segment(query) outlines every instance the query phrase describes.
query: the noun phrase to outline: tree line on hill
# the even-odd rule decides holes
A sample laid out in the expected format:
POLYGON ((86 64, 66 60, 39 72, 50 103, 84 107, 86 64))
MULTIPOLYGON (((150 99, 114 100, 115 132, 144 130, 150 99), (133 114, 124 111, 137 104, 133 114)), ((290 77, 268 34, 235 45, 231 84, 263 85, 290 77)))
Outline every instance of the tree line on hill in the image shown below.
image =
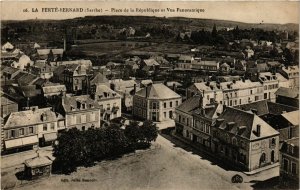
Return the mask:
POLYGON ((112 123, 111 126, 94 129, 91 128, 82 132, 76 128, 73 128, 63 132, 61 134, 58 138, 58 143, 54 145, 53 154, 56 158, 53 164, 53 171, 68 174, 75 171, 77 167, 81 166, 88 167, 94 165, 98 161, 117 157, 127 153, 132 152, 138 149, 145 149, 150 147, 152 141, 155 141, 158 135, 158 130, 155 125, 149 121, 145 121, 142 126, 136 122, 132 122, 123 129, 118 125, 112 123))

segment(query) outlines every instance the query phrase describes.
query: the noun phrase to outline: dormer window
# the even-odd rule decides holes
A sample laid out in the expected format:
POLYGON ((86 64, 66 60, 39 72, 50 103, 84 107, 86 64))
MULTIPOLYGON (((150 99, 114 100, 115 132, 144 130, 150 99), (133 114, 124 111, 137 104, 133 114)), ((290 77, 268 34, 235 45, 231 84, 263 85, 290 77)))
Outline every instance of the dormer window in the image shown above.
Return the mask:
POLYGON ((71 107, 71 111, 74 111, 75 109, 72 105, 71 107))
POLYGON ((41 116, 41 120, 44 121, 48 120, 47 119, 47 115, 43 113, 41 116))
POLYGON ((83 103, 82 105, 82 109, 86 109, 86 104, 83 103))

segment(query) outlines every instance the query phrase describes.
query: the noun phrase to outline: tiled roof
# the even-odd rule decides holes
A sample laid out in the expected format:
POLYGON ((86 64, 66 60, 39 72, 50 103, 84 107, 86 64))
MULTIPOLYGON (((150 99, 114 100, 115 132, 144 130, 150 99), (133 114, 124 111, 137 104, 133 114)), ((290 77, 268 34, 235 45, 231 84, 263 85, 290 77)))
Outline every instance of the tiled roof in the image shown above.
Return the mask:
POLYGON ((150 99, 167 99, 176 98, 180 98, 182 97, 163 84, 161 83, 157 84, 153 84, 146 87, 137 92, 136 91, 136 95, 143 97, 146 97, 150 99), (147 95, 146 93, 147 91, 147 95))
POLYGON ((256 115, 250 112, 243 111, 235 108, 227 107, 224 112, 220 115, 218 119, 223 119, 225 120, 219 124, 218 128, 228 132, 239 136, 250 140, 254 140, 271 136, 280 134, 268 124, 256 115), (257 124, 261 126, 260 136, 257 136, 256 131, 257 124), (227 126, 229 122, 234 122, 232 126, 227 126), (246 127, 243 129, 239 129, 239 127, 243 127, 242 126, 246 127))
POLYGON ((161 65, 154 59, 146 59, 144 60, 143 60, 146 65, 149 66, 156 66, 161 65))
POLYGON ((87 95, 82 95, 80 96, 63 97, 62 100, 62 105, 65 111, 65 112, 69 112, 83 110, 85 109, 79 108, 77 106, 78 103, 83 104, 87 105, 86 106, 85 110, 93 109, 96 108, 100 109, 100 108, 97 102, 93 100, 87 95))
POLYGON ((28 110, 26 111, 12 112, 9 116, 4 126, 5 129, 17 127, 21 126, 25 126, 38 124, 48 122, 52 122, 57 121, 57 117, 55 113, 55 112, 52 111, 51 108, 44 108, 42 109, 28 110), (47 116, 46 117, 46 119, 44 122, 42 116, 43 115, 47 116))
POLYGON ((293 125, 296 126, 298 125, 299 127, 299 110, 295 111, 282 114, 283 117, 293 125))
POLYGON ((278 96, 282 96, 292 98, 298 98, 299 96, 299 91, 295 89, 281 87, 274 93, 278 96))
POLYGON ((176 108, 176 110, 182 111, 183 112, 188 113, 196 109, 197 107, 198 109, 200 105, 199 100, 200 102, 200 96, 194 96, 190 98, 185 101, 176 108))

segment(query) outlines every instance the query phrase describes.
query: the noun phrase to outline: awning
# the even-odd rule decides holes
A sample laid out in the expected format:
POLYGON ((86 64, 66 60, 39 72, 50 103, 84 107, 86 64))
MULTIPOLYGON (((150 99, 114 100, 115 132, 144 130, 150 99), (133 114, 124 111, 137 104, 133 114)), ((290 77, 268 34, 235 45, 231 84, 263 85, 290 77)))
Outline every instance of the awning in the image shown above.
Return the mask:
POLYGON ((5 147, 6 149, 19 147, 23 146, 23 143, 21 139, 13 139, 15 140, 11 140, 5 141, 5 147))
POLYGON ((49 133, 42 135, 44 136, 44 140, 47 142, 56 140, 57 138, 57 133, 49 133))
POLYGON ((36 135, 35 136, 31 136, 23 138, 22 137, 23 145, 27 145, 34 144, 38 143, 38 139, 36 135))
POLYGON ((7 149, 20 147, 24 146, 38 143, 38 139, 36 135, 34 136, 32 136, 21 138, 5 141, 5 148, 7 149))

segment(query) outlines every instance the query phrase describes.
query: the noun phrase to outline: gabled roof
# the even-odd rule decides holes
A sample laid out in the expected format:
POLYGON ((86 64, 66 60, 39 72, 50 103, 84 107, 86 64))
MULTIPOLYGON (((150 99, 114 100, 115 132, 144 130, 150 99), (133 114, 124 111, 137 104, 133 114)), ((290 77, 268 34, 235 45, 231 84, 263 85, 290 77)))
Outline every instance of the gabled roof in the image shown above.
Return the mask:
POLYGON ((279 132, 274 129, 268 124, 256 115, 250 112, 243 111, 235 108, 227 107, 224 112, 220 115, 218 119, 224 119, 217 127, 220 129, 229 133, 237 135, 243 138, 245 138, 249 140, 254 140, 272 136, 277 135, 279 135, 279 132), (257 126, 257 125, 261 125, 260 132, 260 136, 257 136, 256 132, 257 126), (228 126, 228 123, 230 123, 234 121, 233 126, 228 126), (244 126, 244 129, 239 129, 239 127, 241 127, 244 126))
POLYGON ((52 111, 51 108, 44 108, 42 109, 28 110, 26 111, 12 112, 9 116, 4 126, 4 129, 14 128, 15 127, 24 126, 33 125, 46 122, 52 122, 57 121, 57 117, 55 113, 55 112, 52 111), (46 117, 46 119, 44 122, 42 116, 43 115, 47 116, 46 117))
POLYGON ((292 98, 298 98, 299 96, 299 91, 295 89, 288 88, 282 87, 280 87, 275 93, 275 95, 280 96, 282 96, 292 98))
POLYGON ((186 113, 190 113, 197 108, 199 108, 200 104, 200 96, 194 96, 190 98, 185 101, 176 108, 176 110, 178 110, 186 113))
POLYGON ((143 60, 146 65, 149 66, 159 66, 160 64, 154 59, 146 59, 144 60, 143 60))
POLYGON ((182 97, 163 84, 161 83, 157 83, 159 84, 153 84, 146 87, 137 92, 136 93, 137 96, 145 97, 151 99, 169 99, 176 98, 180 98, 182 97))
POLYGON ((295 111, 282 114, 283 117, 293 125, 295 126, 299 126, 299 110, 295 111))
POLYGON ((102 73, 98 72, 96 73, 95 73, 93 77, 90 79, 90 83, 91 85, 96 84, 104 83, 108 83, 109 81, 102 73))
POLYGON ((14 47, 10 42, 7 42, 2 46, 2 50, 11 49, 15 48, 14 47))

